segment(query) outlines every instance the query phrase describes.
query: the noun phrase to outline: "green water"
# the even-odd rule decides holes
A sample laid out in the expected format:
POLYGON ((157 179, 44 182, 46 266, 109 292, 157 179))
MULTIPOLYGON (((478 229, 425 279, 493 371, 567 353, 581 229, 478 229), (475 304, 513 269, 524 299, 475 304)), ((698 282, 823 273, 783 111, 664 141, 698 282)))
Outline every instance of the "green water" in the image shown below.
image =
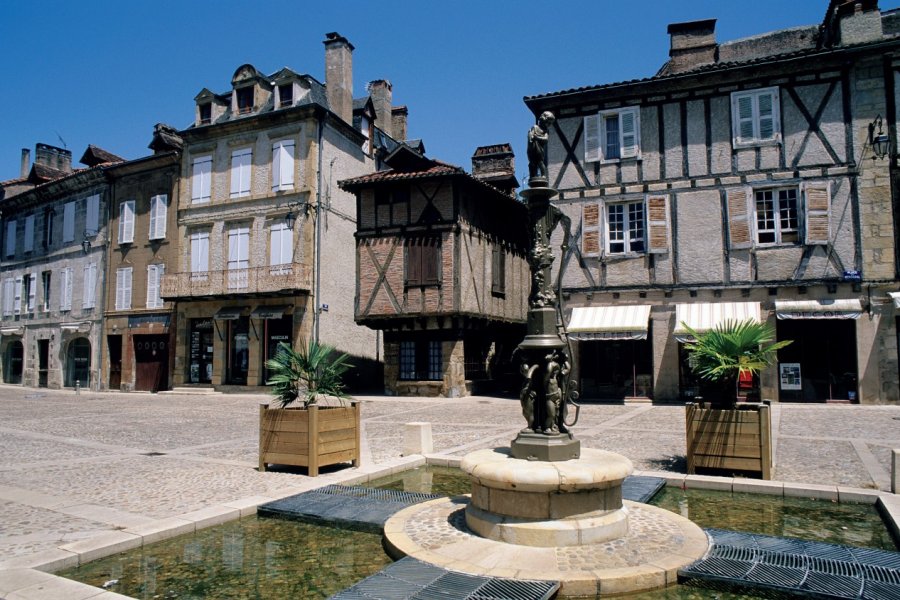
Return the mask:
MULTIPOLYGON (((144 600, 168 599, 275 600, 325 598, 380 570, 390 562, 382 548, 380 535, 287 520, 251 517, 154 544, 59 573, 60 575, 99 587, 111 580, 118 580, 109 590, 144 600)), ((688 517, 702 527, 711 527, 890 550, 897 550, 873 506, 756 495, 666 488, 651 503, 688 517)), ((446 495, 463 495, 471 490, 469 480, 460 470, 440 467, 424 467, 370 482, 369 486, 446 495)), ((633 600, 692 600, 696 599, 751 600, 763 597, 685 586, 630 596, 633 600)))

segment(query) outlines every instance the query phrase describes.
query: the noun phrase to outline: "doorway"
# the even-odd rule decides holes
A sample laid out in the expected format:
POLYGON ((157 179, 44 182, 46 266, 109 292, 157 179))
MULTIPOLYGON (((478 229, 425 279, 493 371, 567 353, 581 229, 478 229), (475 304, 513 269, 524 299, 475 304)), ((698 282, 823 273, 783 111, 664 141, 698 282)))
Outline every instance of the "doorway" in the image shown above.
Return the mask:
POLYGON ((793 342, 778 352, 779 370, 779 397, 781 401, 819 402, 833 400, 854 402, 857 398, 857 374, 855 321, 851 319, 786 319, 777 321, 777 340, 793 340, 793 342))
POLYGON ((90 388, 91 348, 90 342, 85 338, 78 338, 71 341, 68 347, 67 358, 66 378, 65 387, 75 387, 77 382, 83 388, 90 388))
POLYGON ((4 382, 11 384, 22 384, 22 379, 23 367, 24 347, 22 342, 18 340, 14 340, 9 343, 6 350, 6 358, 4 368, 4 382))
POLYGON ((228 356, 227 383, 234 385, 246 385, 249 368, 249 317, 244 316, 228 321, 228 356))
POLYGON ((213 322, 209 317, 202 319, 192 319, 190 323, 189 352, 189 365, 188 382, 195 384, 212 384, 214 347, 213 322))
POLYGON ((109 370, 109 390, 121 390, 122 352, 122 335, 108 335, 107 339, 108 341, 109 359, 110 363, 109 370))
MULTIPOLYGON (((263 364, 264 366, 269 359, 275 358, 278 352, 278 347, 281 342, 292 347, 292 336, 293 316, 287 316, 277 319, 266 319, 264 322, 265 329, 266 351, 263 364)), ((267 383, 272 375, 271 371, 265 368, 266 378, 267 383)))
POLYGON ((135 390, 156 392, 168 388, 168 334, 156 335, 137 335, 133 336, 135 360, 135 390))
POLYGON ((645 338, 641 340, 604 340, 579 342, 579 357, 582 397, 609 400, 623 400, 627 398, 653 398, 652 357, 651 342, 645 338))
POLYGON ((49 387, 48 386, 49 343, 51 342, 47 339, 42 339, 38 341, 38 387, 45 388, 49 387))

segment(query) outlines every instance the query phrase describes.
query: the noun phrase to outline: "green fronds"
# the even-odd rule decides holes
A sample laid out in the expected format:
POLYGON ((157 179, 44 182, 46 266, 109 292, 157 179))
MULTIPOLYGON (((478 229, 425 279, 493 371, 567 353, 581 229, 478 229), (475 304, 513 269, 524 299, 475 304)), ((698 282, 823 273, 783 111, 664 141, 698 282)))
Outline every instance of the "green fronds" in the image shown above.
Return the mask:
POLYGON ((305 406, 316 403, 320 396, 346 397, 342 377, 352 366, 349 355, 337 352, 334 347, 311 340, 308 344, 301 344, 300 349, 296 351, 289 345, 283 342, 279 344, 276 356, 266 362, 266 366, 273 374, 267 383, 272 386, 272 393, 284 407, 302 398, 305 406))

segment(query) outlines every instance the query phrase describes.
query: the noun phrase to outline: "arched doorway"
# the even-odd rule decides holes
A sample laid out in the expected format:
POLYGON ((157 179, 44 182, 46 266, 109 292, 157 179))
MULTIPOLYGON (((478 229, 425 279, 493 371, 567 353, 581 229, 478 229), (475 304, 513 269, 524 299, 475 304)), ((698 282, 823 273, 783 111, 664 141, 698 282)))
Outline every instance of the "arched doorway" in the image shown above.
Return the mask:
POLYGON ((23 343, 18 340, 14 340, 7 345, 4 366, 4 382, 11 384, 21 384, 22 380, 24 350, 23 343))
POLYGON ((80 382, 81 387, 86 388, 90 386, 91 352, 90 342, 85 338, 77 338, 70 343, 68 347, 66 376, 65 387, 75 387, 76 381, 80 382))

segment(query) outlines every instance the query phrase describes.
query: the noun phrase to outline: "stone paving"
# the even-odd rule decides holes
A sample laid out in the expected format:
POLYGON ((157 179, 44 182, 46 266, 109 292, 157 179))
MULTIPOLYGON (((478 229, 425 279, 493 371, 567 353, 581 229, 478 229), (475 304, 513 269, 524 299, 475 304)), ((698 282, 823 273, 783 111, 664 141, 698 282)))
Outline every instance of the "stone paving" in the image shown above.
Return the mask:
MULTIPOLYGON (((334 482, 347 469, 329 472, 312 481, 299 470, 257 472, 257 409, 264 396, 242 395, 187 396, 34 390, 0 385, 0 563, 97 535, 140 526, 230 502, 283 495, 334 482)), ((900 406, 775 405, 772 432, 776 443, 776 479, 798 483, 843 485, 876 490, 889 488, 891 448, 900 448, 900 406)), ((363 467, 393 462, 401 456, 405 422, 422 421, 432 422, 435 453, 460 456, 474 450, 508 444, 522 425, 517 399, 477 397, 458 399, 363 397, 363 467)), ((619 452, 630 458, 638 470, 684 472, 684 408, 676 406, 584 404, 576 431, 585 446, 619 452)))

